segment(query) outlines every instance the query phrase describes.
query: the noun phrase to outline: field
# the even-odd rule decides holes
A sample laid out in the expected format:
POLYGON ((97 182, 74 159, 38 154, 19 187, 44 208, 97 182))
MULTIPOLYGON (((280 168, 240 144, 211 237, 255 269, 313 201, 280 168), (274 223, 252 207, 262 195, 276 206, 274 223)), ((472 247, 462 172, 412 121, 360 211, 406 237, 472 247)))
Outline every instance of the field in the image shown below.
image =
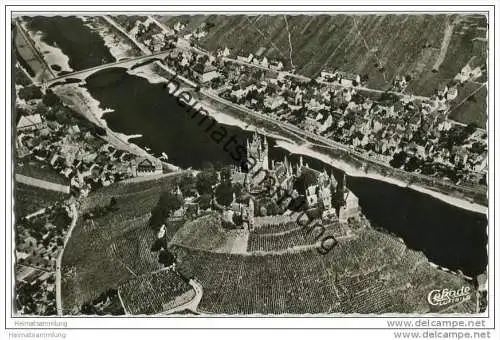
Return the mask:
POLYGON ((27 86, 31 85, 32 84, 31 80, 27 75, 22 69, 20 64, 16 64, 15 69, 15 75, 14 77, 16 85, 27 86))
POLYGON ((487 88, 484 84, 472 83, 466 83, 463 87, 459 87, 459 94, 450 107, 449 118, 464 124, 476 123, 479 128, 487 129, 487 88))
POLYGON ((65 249, 62 265, 62 294, 63 306, 70 309, 94 298, 103 291, 109 288, 117 288, 121 284, 137 276, 161 269, 156 253, 150 251, 156 237, 154 232, 148 225, 150 212, 157 202, 162 191, 173 189, 177 176, 173 176, 155 180, 130 184, 116 183, 89 195, 83 204, 77 224, 65 249), (116 200, 116 210, 97 218, 84 219, 81 215, 91 212, 94 208, 108 205, 113 196, 116 200))
POLYGON ((35 212, 41 209, 49 206, 68 197, 68 195, 58 192, 44 189, 27 185, 21 183, 15 182, 15 196, 14 202, 15 216, 19 218, 35 212))
POLYGON ((61 174, 54 170, 51 166, 47 164, 43 164, 39 161, 32 159, 30 161, 29 156, 19 160, 16 164, 16 168, 15 170, 16 174, 21 174, 26 176, 35 178, 58 184, 69 185, 69 180, 61 174))
POLYGON ((226 46, 232 51, 232 55, 256 55, 259 50, 264 51, 261 55, 270 58, 280 58, 289 66, 294 65, 298 73, 314 77, 322 70, 335 68, 369 76, 368 87, 383 89, 388 88, 396 75, 409 75, 415 80, 409 83, 411 91, 420 95, 431 95, 439 83, 450 81, 474 55, 484 58, 487 45, 480 40, 486 37, 486 16, 430 15, 338 15, 330 16, 324 15, 307 16, 303 15, 284 15, 225 16, 221 15, 195 16, 161 16, 157 19, 171 27, 178 21, 185 23, 187 31, 192 31, 204 23, 210 23, 208 34, 199 44, 211 52, 226 46), (448 44, 443 43, 447 29, 452 33, 448 44))
POLYGON ((176 272, 164 270, 152 274, 140 276, 129 281, 119 288, 120 292, 126 311, 134 315, 147 314, 157 314, 181 305, 191 300, 195 295, 194 291, 188 283, 179 276, 176 272))
POLYGON ((122 27, 128 32, 134 28, 135 24, 137 21, 144 22, 147 18, 147 16, 127 15, 114 15, 116 16, 112 16, 112 19, 116 21, 116 23, 122 27))
MULTIPOLYGON (((178 268, 185 276, 194 278, 203 285, 203 296, 199 306, 199 312, 236 314, 327 313, 408 313, 429 312, 430 308, 427 302, 427 295, 430 290, 448 287, 456 289, 468 284, 458 277, 432 268, 422 254, 407 249, 403 243, 388 235, 369 229, 364 229, 354 238, 341 240, 336 248, 326 255, 321 255, 314 250, 276 255, 245 255, 212 253, 177 246, 173 248, 178 257, 178 268)), ((464 308, 469 312, 474 311, 474 303, 470 302, 464 308)))

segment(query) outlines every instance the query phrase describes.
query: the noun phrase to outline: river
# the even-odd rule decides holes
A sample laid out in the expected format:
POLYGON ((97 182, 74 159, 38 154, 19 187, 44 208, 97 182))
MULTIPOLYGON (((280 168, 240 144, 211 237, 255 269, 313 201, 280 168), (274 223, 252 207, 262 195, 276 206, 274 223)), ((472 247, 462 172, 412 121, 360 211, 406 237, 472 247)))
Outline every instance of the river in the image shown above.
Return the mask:
MULTIPOLYGON (((362 211, 374 226, 401 237, 410 248, 422 251, 432 263, 451 269, 463 271, 467 275, 474 276, 485 271, 487 263, 487 220, 486 215, 458 208, 425 194, 385 182, 359 177, 347 177, 347 185, 358 198, 362 211)), ((169 95, 161 84, 150 84, 146 79, 128 74, 124 69, 109 69, 94 74, 88 78, 86 86, 92 96, 100 102, 103 108, 111 108, 115 112, 106 114, 104 118, 112 130, 129 135, 143 135, 131 141, 143 147, 149 147, 157 156, 164 152, 169 156, 169 162, 182 167, 200 168, 206 162, 227 164, 233 161, 229 153, 224 150, 222 145, 215 143, 186 113, 186 109, 178 104, 176 98, 169 95)), ((83 30, 80 26, 85 27, 80 20, 58 20, 58 30, 53 29, 47 24, 38 24, 37 28, 45 32, 44 26, 50 28, 50 41, 55 42, 70 59, 71 66, 76 70, 101 64, 102 60, 109 58, 109 54, 101 38, 93 34, 86 34, 66 45, 67 29, 83 30), (91 57, 87 58, 90 45, 92 49, 91 57)), ((276 141, 269 137, 270 159, 281 160, 287 154, 292 161, 297 162, 299 157, 274 146, 276 141)), ((319 170, 325 168, 334 173, 338 180, 342 175, 341 171, 311 157, 303 157, 310 166, 319 170)), ((232 126, 224 126, 230 135, 234 134, 239 143, 243 145, 251 133, 232 126)))

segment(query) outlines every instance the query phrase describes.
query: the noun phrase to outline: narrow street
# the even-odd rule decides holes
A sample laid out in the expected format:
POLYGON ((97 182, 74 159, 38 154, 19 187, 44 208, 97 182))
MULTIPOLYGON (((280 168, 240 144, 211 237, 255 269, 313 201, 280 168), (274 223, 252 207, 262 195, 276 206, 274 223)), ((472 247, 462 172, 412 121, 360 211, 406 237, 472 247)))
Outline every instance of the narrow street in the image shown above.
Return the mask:
POLYGON ((62 317, 63 313, 62 297, 61 288, 61 272, 62 260, 65 247, 70 237, 78 219, 78 212, 75 203, 72 203, 70 207, 72 214, 72 220, 67 234, 66 235, 63 246, 57 258, 56 263, 56 301, 57 315, 62 317))

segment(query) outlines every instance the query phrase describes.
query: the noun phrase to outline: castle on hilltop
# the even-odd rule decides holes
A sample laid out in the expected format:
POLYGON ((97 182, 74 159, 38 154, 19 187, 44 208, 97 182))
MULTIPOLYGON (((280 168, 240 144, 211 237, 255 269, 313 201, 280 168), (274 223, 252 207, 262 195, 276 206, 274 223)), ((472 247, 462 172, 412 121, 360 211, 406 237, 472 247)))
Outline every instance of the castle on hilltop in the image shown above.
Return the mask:
MULTIPOLYGON (((342 182, 338 183, 332 173, 328 174, 326 170, 318 171, 305 164, 301 155, 298 164, 293 165, 285 155, 283 161, 276 162, 269 159, 269 146, 266 138, 255 133, 250 140, 247 140, 246 151, 248 168, 246 172, 234 166, 231 172, 231 181, 242 185, 248 193, 256 197, 269 194, 276 202, 280 202, 282 207, 286 207, 292 199, 301 196, 305 198, 308 207, 316 207, 321 208, 324 216, 336 215, 339 219, 345 221, 359 212, 357 197, 347 190, 345 176, 342 182), (287 198, 282 202, 283 192, 287 198)), ((251 209, 245 209, 246 223, 251 230, 253 218, 248 216, 249 212, 254 213, 254 203, 251 199, 251 209)))

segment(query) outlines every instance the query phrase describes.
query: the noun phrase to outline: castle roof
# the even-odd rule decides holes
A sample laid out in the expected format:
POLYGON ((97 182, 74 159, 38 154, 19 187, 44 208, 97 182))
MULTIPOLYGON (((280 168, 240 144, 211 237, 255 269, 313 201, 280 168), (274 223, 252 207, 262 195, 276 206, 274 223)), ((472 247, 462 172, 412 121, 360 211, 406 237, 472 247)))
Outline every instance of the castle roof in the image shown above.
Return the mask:
POLYGON ((337 182, 335 178, 332 174, 328 175, 325 169, 323 172, 310 168, 306 164, 306 166, 299 166, 299 172, 304 181, 305 188, 323 183, 327 183, 333 186, 337 186, 337 182))
POLYGON ((321 174, 319 171, 304 166, 300 169, 301 173, 301 176, 304 180, 304 184, 306 188, 313 185, 317 185, 319 181, 319 178, 321 174))

